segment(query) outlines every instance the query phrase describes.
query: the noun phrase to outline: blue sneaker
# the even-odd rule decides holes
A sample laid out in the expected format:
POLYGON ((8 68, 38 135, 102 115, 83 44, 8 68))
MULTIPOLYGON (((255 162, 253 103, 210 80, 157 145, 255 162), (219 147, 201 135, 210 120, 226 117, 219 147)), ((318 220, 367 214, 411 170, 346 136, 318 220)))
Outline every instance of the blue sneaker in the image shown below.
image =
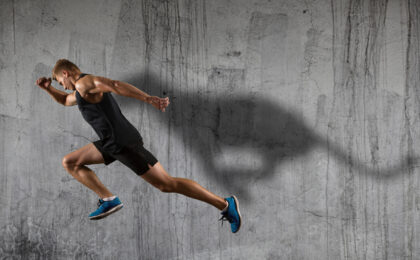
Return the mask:
POLYGON ((89 217, 91 220, 95 220, 103 218, 117 211, 123 207, 123 205, 119 199, 118 197, 117 197, 110 201, 105 201, 101 199, 100 198, 98 204, 98 209, 90 214, 89 217))
POLYGON ((227 210, 221 212, 222 216, 219 220, 222 220, 222 226, 224 221, 228 220, 231 225, 231 231, 234 233, 238 232, 241 226, 241 215, 239 210, 239 206, 237 198, 233 196, 224 199, 229 203, 227 210))

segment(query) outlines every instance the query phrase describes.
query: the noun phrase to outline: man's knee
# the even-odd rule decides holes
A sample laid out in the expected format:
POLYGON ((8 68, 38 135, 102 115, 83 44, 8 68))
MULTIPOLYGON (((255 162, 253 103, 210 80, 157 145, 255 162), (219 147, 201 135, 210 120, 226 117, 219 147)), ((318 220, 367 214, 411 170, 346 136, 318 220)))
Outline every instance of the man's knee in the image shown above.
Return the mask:
POLYGON ((62 164, 65 169, 75 169, 73 168, 78 167, 81 165, 77 162, 78 161, 73 159, 69 156, 67 155, 65 156, 64 156, 62 160, 62 164))

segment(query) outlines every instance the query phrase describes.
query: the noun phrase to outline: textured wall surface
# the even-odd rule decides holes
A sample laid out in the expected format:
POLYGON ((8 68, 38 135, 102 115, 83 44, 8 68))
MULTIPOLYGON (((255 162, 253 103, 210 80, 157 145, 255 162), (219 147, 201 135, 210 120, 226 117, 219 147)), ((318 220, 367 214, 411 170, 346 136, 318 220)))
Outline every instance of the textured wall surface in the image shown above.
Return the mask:
POLYGON ((0 259, 309 259, 417 259, 420 253, 419 216, 420 204, 418 159, 420 155, 420 62, 420 3, 416 0, 184 0, 62 1, 1 0, 0 8, 0 259), (129 82, 151 95, 168 96, 171 102, 165 114, 134 99, 114 95, 124 114, 142 134, 145 145, 158 159, 171 175, 193 179, 219 196, 238 195, 244 222, 239 234, 231 234, 228 225, 218 222, 219 212, 211 206, 179 195, 163 193, 146 183, 118 161, 110 165, 91 165, 98 176, 124 202, 124 209, 102 221, 91 222, 86 216, 96 208, 97 196, 70 176, 60 164, 63 156, 97 139, 96 134, 82 118, 77 106, 63 107, 35 85, 37 77, 48 76, 58 58, 67 58, 78 64, 82 71, 129 82))

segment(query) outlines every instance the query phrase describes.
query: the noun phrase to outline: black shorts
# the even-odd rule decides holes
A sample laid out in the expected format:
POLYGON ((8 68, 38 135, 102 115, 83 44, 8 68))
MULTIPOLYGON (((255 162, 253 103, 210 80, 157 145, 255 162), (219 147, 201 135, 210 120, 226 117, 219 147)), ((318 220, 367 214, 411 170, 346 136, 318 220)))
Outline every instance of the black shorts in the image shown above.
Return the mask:
POLYGON ((151 166, 158 162, 154 155, 147 150, 143 146, 142 140, 135 144, 129 146, 125 146, 120 152, 116 153, 107 152, 103 149, 101 140, 98 140, 93 143, 95 146, 101 153, 104 159, 104 164, 108 165, 116 160, 120 161, 122 163, 134 171, 137 175, 141 175, 147 172, 149 169, 148 163, 151 166))

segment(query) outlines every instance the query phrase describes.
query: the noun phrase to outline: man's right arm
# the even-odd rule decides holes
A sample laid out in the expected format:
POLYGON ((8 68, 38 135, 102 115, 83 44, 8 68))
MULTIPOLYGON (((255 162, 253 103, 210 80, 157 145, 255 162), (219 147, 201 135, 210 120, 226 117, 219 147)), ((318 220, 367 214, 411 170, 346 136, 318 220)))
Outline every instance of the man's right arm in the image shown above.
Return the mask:
POLYGON ((73 106, 77 104, 75 95, 76 91, 75 91, 71 93, 70 94, 59 90, 54 88, 54 87, 51 86, 45 89, 53 98, 55 100, 59 103, 65 106, 73 106))
POLYGON ((59 90, 55 88, 50 85, 48 88, 45 88, 45 91, 57 102, 63 105, 65 105, 65 104, 67 97, 68 93, 59 90))
POLYGON ((65 92, 59 90, 51 86, 51 78, 40 77, 36 82, 36 83, 39 87, 47 92, 51 95, 54 100, 60 104, 67 106, 72 106, 77 104, 76 100, 75 91, 74 92, 69 94, 65 92))

